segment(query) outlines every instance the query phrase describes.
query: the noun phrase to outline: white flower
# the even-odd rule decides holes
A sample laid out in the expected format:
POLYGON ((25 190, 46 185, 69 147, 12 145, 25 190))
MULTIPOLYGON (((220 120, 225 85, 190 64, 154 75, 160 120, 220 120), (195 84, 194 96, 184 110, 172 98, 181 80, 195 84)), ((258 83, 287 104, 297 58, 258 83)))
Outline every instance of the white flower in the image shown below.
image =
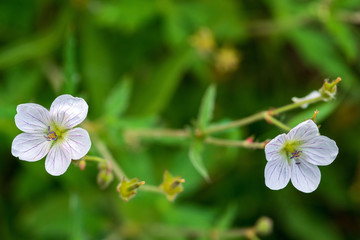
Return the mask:
POLYGON ((88 132, 81 128, 73 128, 78 125, 86 118, 88 111, 88 106, 84 99, 71 96, 72 95, 61 95, 55 99, 51 106, 49 111, 40 105, 32 103, 21 104, 17 106, 17 113, 15 117, 15 123, 18 128, 24 132, 15 137, 12 143, 12 155, 22 160, 32 162, 40 160, 47 155, 45 162, 45 168, 48 173, 55 176, 61 175, 66 171, 70 164, 72 159, 76 160, 80 159, 87 154, 91 146, 91 142, 88 132))
MULTIPOLYGON (((311 99, 316 98, 321 96, 320 92, 318 91, 312 91, 311 93, 306 96, 302 98, 293 97, 291 100, 295 103, 311 99)), ((309 104, 304 104, 300 106, 304 109, 307 108, 309 104)))
POLYGON ((284 188, 288 183, 290 179, 293 185, 300 191, 308 193, 314 191, 319 185, 321 176, 320 171, 317 165, 323 166, 331 164, 335 159, 338 153, 338 147, 334 141, 325 136, 320 136, 318 128, 312 120, 306 120, 295 127, 287 134, 283 134, 279 135, 268 143, 265 147, 265 151, 267 162, 265 169, 265 182, 266 186, 273 190, 278 190, 284 188))

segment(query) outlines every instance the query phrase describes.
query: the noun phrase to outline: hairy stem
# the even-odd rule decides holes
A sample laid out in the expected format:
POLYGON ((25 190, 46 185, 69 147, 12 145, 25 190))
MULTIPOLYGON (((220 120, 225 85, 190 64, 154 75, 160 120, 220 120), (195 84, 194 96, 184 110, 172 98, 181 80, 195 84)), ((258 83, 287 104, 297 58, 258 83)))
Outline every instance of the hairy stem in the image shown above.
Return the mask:
POLYGON ((103 142, 96 137, 94 137, 94 143, 96 147, 99 151, 100 153, 106 160, 109 164, 113 170, 113 171, 116 176, 120 181, 124 178, 127 179, 127 178, 124 172, 115 160, 114 158, 103 142))
POLYGON ((238 147, 250 148, 257 149, 264 149, 265 145, 266 142, 256 142, 242 141, 238 141, 221 139, 210 137, 209 137, 205 139, 205 143, 219 146, 238 147))
POLYGON ((287 132, 288 132, 292 129, 290 127, 281 122, 275 118, 269 115, 266 118, 266 119, 269 123, 273 124, 287 132))

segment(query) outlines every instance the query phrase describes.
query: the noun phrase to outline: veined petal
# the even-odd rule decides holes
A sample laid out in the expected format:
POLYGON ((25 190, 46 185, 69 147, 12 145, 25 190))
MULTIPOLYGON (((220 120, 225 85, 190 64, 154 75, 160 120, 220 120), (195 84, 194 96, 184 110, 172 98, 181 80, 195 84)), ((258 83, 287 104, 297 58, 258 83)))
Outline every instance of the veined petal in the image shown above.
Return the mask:
POLYGON ((11 152, 13 156, 17 157, 21 160, 29 161, 30 162, 37 161, 43 158, 49 151, 52 143, 49 141, 47 141, 43 134, 37 133, 22 133, 18 135, 17 135, 13 141, 12 144, 11 152))
POLYGON ((304 140, 309 140, 314 137, 319 135, 319 131, 317 126, 312 120, 308 120, 299 124, 291 130, 290 131, 287 135, 287 138, 291 140, 301 140, 306 141, 304 140))
MULTIPOLYGON (((312 91, 311 93, 306 96, 302 98, 293 97, 291 100, 295 103, 311 99, 316 98, 321 96, 320 92, 318 91, 312 91)), ((302 107, 300 108, 307 108, 309 104, 304 104, 300 106, 302 107)))
POLYGON ((278 190, 284 188, 288 183, 290 179, 290 167, 287 161, 284 157, 279 158, 279 159, 267 162, 265 169, 265 182, 266 186, 273 190, 278 190))
POLYGON ((270 141, 265 147, 265 152, 267 161, 271 161, 279 158, 280 151, 286 140, 286 134, 283 134, 279 135, 270 141))
POLYGON ((313 192, 318 186, 320 182, 321 176, 320 170, 317 166, 307 162, 303 159, 300 158, 298 164, 294 161, 292 161, 291 166, 291 181, 295 188, 296 188, 300 191, 307 193, 313 192))
POLYGON ((302 146, 302 151, 304 155, 305 160, 315 165, 322 165, 322 166, 331 164, 335 159, 336 158, 339 151, 335 141, 325 136, 317 136, 310 140, 305 142, 302 146))
POLYGON ((36 133, 43 132, 47 131, 47 127, 49 126, 50 119, 50 115, 49 111, 40 105, 32 103, 27 103, 25 104, 21 104, 17 106, 17 113, 15 116, 15 123, 18 128, 23 131, 29 133, 36 133))
POLYGON ((66 148, 71 150, 71 159, 75 159, 75 160, 79 159, 83 157, 87 154, 90 149, 91 145, 91 143, 89 135, 87 131, 81 128, 74 128, 76 129, 69 130, 66 135, 65 140, 62 144, 64 144, 67 146, 66 148))
POLYGON ((71 162, 71 150, 66 148, 66 146, 60 143, 55 143, 51 148, 48 155, 47 156, 45 162, 45 168, 48 173, 54 176, 58 176, 63 174, 67 169, 69 166, 71 162))
POLYGON ((59 125, 66 128, 66 129, 70 129, 81 123, 86 117, 88 112, 88 106, 84 99, 65 94, 60 96, 55 99, 51 106, 50 111, 50 115, 52 120, 59 125))

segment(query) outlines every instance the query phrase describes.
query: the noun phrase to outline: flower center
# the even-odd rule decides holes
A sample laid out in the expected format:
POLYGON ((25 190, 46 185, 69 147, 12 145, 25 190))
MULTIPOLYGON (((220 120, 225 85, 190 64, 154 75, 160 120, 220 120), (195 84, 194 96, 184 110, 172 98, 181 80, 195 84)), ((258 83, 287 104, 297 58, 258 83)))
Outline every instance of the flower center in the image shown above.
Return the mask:
POLYGON ((296 164, 300 164, 299 158, 302 152, 303 151, 298 151, 299 147, 300 149, 301 142, 299 141, 286 141, 282 148, 280 152, 284 154, 286 154, 287 158, 289 162, 293 159, 296 161, 296 164))
POLYGON ((44 137, 48 140, 46 141, 52 141, 50 140, 56 141, 58 139, 58 135, 55 131, 51 131, 50 126, 48 126, 48 131, 46 136, 44 137))

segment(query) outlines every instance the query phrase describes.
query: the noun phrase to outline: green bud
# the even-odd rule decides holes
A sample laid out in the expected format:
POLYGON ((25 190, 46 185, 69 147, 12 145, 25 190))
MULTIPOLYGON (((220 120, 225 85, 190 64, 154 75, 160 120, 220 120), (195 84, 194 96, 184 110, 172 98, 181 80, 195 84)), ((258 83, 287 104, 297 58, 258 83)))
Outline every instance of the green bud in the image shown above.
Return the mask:
POLYGON ((139 179, 137 178, 132 179, 128 181, 124 178, 123 179, 117 187, 117 191, 118 191, 120 196, 123 200, 128 201, 136 194, 136 191, 140 186, 145 184, 145 181, 139 181, 139 179))
POLYGON ((112 169, 101 169, 98 174, 97 177, 97 182, 100 188, 103 189, 107 188, 113 180, 114 178, 113 174, 111 170, 112 169))
POLYGON ((185 179, 183 179, 179 176, 173 177, 167 170, 164 172, 164 176, 162 184, 160 185, 160 189, 162 189, 166 196, 169 201, 173 201, 176 197, 177 195, 183 191, 183 188, 182 183, 186 182, 185 181, 185 179))
POLYGON ((84 171, 84 170, 86 166, 86 161, 84 158, 80 160, 78 165, 81 170, 84 171))
POLYGON ((325 80, 323 85, 321 89, 319 91, 321 95, 324 99, 326 101, 333 99, 335 97, 337 90, 337 85, 341 80, 341 78, 339 76, 337 79, 331 82, 330 82, 327 80, 325 80))
POLYGON ((268 235, 272 232, 273 228, 273 222, 270 218, 263 216, 258 219, 255 225, 255 231, 260 235, 264 236, 268 235))

